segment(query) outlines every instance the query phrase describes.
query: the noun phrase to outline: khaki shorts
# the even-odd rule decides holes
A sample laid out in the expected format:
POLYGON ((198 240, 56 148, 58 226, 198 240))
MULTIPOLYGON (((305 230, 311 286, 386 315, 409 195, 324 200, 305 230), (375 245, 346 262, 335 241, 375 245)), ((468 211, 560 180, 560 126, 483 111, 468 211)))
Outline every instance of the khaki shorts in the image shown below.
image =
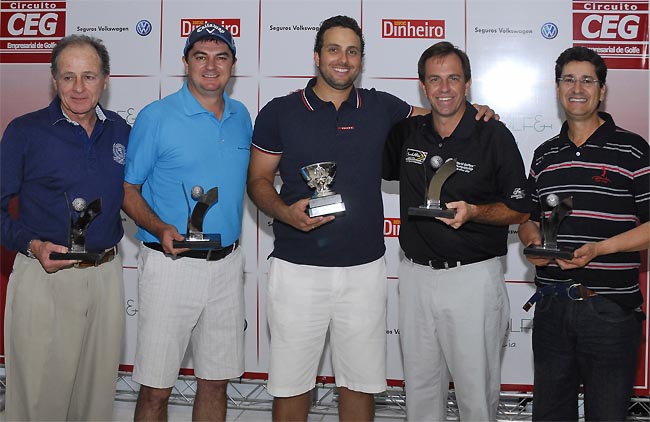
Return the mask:
POLYGON ((297 265, 275 258, 271 259, 269 278, 267 308, 271 340, 269 378, 266 390, 275 397, 290 397, 309 391, 315 386, 317 372, 328 330, 332 355, 332 365, 337 386, 364 393, 378 393, 386 390, 386 312, 387 286, 385 262, 383 257, 377 261, 353 267, 324 267, 297 265))
POLYGON ((157 388, 171 388, 176 381, 187 346, 191 343, 193 366, 196 377, 208 380, 224 380, 241 376, 244 370, 243 338, 245 321, 243 283, 243 255, 240 247, 220 261, 209 261, 187 257, 174 259, 160 252, 141 245, 138 266, 138 329, 133 380, 144 385, 157 388))

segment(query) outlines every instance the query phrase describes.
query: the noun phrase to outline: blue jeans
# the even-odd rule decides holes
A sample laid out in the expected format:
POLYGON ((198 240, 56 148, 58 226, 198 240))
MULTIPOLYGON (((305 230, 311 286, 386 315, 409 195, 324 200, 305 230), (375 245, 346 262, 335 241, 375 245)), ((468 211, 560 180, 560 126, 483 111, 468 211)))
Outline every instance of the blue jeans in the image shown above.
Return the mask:
POLYGON ((623 308, 614 302, 602 296, 595 296, 582 301, 574 301, 567 297, 547 296, 536 304, 533 333, 534 371, 533 421, 578 421, 578 396, 580 385, 584 384, 584 399, 585 417, 587 421, 625 421, 635 379, 637 356, 642 334, 642 324, 633 311, 623 308))

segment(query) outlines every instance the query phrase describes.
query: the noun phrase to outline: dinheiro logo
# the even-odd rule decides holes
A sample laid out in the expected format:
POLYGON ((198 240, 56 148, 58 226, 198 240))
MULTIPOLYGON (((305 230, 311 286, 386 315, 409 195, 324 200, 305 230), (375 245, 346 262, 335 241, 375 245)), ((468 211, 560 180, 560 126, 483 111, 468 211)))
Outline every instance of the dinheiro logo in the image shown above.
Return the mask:
POLYGON ((398 237, 400 228, 400 218, 384 218, 384 237, 398 237))
POLYGON ((205 24, 206 23, 211 23, 220 25, 226 28, 235 37, 240 37, 241 20, 237 18, 228 19, 218 18, 200 18, 195 19, 181 19, 181 37, 186 37, 197 27, 205 24))
POLYGON ((441 39, 445 38, 445 20, 436 20, 382 19, 382 38, 418 38, 441 39))

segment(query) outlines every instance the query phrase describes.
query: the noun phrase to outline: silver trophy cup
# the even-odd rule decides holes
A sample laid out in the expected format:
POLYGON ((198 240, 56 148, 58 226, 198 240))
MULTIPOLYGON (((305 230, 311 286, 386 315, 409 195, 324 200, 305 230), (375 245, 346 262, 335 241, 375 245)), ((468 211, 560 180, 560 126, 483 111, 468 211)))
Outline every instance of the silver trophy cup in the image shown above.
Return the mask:
POLYGON ((315 192, 309 202, 307 212, 310 217, 314 217, 328 215, 336 215, 344 213, 346 209, 340 194, 338 194, 331 190, 329 186, 333 183, 336 172, 336 162, 321 162, 305 166, 301 168, 301 173, 310 188, 315 189, 315 192))

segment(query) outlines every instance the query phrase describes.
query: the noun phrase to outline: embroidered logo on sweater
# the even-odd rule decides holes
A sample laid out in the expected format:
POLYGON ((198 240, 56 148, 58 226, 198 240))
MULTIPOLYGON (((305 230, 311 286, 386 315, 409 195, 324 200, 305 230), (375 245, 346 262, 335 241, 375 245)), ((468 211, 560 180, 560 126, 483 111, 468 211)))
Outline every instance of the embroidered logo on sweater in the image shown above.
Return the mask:
POLYGON ((115 143, 113 145, 113 157, 114 161, 122 165, 126 164, 125 163, 126 153, 126 149, 123 144, 115 143))

